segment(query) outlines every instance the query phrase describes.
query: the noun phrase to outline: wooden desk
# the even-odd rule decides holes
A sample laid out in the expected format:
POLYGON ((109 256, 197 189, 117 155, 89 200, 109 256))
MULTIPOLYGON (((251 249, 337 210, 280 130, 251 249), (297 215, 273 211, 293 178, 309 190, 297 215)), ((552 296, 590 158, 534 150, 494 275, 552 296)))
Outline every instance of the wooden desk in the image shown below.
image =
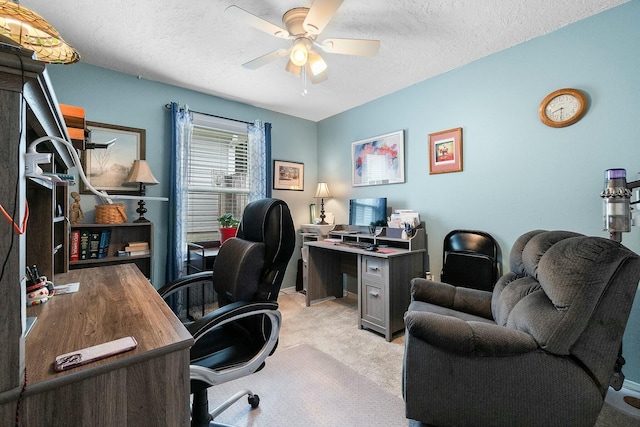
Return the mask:
MULTIPOLYGON (((55 283, 59 285, 72 282, 80 282, 80 292, 55 296, 43 305, 27 308, 27 316, 37 316, 37 320, 25 342, 27 386, 21 403, 20 426, 160 426, 186 426, 189 422, 189 349, 193 342, 192 337, 167 306, 134 263, 76 270, 55 276, 55 283), (54 372, 52 363, 57 355, 120 338, 133 335, 139 346, 134 350, 63 372, 54 372)), ((0 403, 0 412, 4 425, 15 416, 15 401, 0 403)))
POLYGON ((387 341, 392 340, 392 334, 404 328, 403 316, 410 302, 410 280, 415 277, 423 277, 424 272, 423 265, 424 249, 414 250, 395 248, 382 248, 377 252, 371 252, 326 241, 304 242, 309 249, 307 271, 306 305, 308 306, 314 301, 333 296, 339 298, 343 296, 343 274, 352 271, 357 275, 358 291, 358 325, 360 329, 366 328, 384 334, 387 341))

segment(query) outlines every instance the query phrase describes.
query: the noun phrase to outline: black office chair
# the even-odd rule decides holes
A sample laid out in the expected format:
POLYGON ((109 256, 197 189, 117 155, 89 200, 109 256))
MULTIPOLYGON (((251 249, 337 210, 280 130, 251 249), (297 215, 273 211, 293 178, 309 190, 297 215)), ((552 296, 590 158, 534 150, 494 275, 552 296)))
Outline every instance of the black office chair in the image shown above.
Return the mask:
POLYGON ((499 248, 496 241, 489 233, 475 230, 458 230, 448 232, 444 240, 443 257, 443 267, 441 275, 441 281, 452 285, 491 291, 495 284, 499 275, 498 268, 498 254, 499 248))
POLYGON ((212 282, 217 295, 219 308, 192 322, 184 322, 196 341, 190 352, 190 367, 191 391, 193 395, 191 426, 217 425, 212 420, 238 400, 247 394, 249 403, 254 409, 259 403, 259 397, 248 390, 241 390, 209 413, 207 391, 209 387, 249 375, 261 369, 265 364, 265 359, 275 351, 281 322, 281 315, 278 309, 277 298, 287 265, 295 246, 295 230, 288 207, 285 202, 275 199, 263 199, 246 205, 236 238, 229 239, 221 247, 215 261, 212 272, 201 272, 186 276, 164 286, 159 292, 180 317, 184 309, 174 302, 179 292, 204 282, 212 282))

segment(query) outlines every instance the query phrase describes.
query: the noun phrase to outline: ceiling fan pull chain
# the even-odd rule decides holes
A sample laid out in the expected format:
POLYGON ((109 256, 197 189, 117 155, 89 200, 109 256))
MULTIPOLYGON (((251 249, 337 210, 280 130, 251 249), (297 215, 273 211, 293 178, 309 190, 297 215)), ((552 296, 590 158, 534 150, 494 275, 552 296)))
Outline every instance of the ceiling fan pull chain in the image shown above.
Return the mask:
POLYGON ((303 66, 301 72, 302 70, 301 75, 303 82, 303 91, 301 92, 301 96, 304 97, 308 94, 307 87, 307 77, 306 68, 307 67, 303 66))

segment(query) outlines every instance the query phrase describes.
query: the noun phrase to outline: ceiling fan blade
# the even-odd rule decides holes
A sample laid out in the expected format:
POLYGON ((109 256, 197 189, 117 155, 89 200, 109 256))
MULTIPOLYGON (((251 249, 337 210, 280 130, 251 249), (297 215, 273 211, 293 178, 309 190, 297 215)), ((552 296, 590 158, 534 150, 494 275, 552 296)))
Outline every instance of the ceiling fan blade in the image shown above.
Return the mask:
POLYGON ((286 30, 263 19, 249 12, 234 5, 232 5, 225 9, 225 13, 237 21, 245 24, 271 35, 281 38, 288 38, 290 33, 286 30))
POLYGON ((345 54, 363 56, 374 56, 378 53, 380 46, 380 40, 349 39, 327 39, 317 45, 326 52, 330 53, 345 54))
POLYGON ((313 35, 317 35, 321 33, 325 27, 333 17, 343 2, 343 0, 315 0, 312 5, 303 23, 304 30, 313 35))
POLYGON ((256 69, 283 57, 288 55, 289 49, 280 49, 271 52, 257 58, 246 63, 242 64, 243 67, 249 69, 256 69))

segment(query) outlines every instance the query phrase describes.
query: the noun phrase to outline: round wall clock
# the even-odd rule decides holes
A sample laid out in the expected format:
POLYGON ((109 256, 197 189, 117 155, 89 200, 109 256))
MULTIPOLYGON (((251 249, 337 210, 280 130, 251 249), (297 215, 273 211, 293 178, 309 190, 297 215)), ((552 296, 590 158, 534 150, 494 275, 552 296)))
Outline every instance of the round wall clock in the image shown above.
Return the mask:
POLYGON ((539 115, 541 120, 545 125, 558 128, 568 126, 574 124, 582 118, 586 112, 588 104, 587 97, 582 91, 571 88, 563 88, 555 91, 546 96, 541 103, 539 109, 539 115))

